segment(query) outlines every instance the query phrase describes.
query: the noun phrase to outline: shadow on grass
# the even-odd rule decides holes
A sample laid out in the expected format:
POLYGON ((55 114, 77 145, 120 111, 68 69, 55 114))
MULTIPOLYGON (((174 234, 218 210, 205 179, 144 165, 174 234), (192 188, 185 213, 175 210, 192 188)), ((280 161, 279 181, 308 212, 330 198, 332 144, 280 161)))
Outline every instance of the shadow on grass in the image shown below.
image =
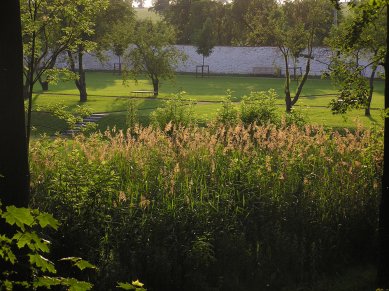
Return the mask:
POLYGON ((51 136, 55 135, 57 133, 64 131, 67 127, 67 125, 65 121, 53 116, 49 113, 45 112, 32 112, 32 119, 31 117, 32 125, 32 136, 34 137, 38 137, 44 134, 51 136))

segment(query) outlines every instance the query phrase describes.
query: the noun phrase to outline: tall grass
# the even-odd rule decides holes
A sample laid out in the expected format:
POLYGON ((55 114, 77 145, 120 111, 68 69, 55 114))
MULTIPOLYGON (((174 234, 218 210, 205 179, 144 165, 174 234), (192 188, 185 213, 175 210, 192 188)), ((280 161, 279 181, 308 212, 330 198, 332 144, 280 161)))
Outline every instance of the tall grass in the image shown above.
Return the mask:
POLYGON ((60 234, 54 241, 53 247, 58 256, 68 248, 78 251, 83 257, 98 265, 100 271, 94 278, 101 290, 108 290, 115 281, 140 278, 153 290, 292 290, 298 286, 305 291, 324 275, 331 274, 352 265, 371 261, 375 253, 378 199, 382 169, 382 133, 357 128, 354 132, 326 132, 323 128, 311 126, 242 126, 176 127, 168 123, 164 129, 136 127, 127 133, 114 130, 88 137, 80 136, 71 141, 60 139, 34 141, 31 153, 33 200, 31 205, 53 213, 62 223, 60 234))

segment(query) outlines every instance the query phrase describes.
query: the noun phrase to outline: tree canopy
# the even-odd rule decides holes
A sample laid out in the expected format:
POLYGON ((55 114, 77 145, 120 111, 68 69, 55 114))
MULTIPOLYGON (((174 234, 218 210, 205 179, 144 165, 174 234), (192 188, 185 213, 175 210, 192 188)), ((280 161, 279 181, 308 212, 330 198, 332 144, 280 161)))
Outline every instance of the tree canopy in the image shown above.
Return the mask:
POLYGON ((197 53, 202 55, 203 57, 203 66, 204 64, 204 59, 205 57, 209 57, 212 53, 215 45, 215 39, 214 34, 212 28, 212 21, 209 17, 207 19, 203 25, 202 29, 198 32, 195 42, 196 47, 197 47, 196 51, 197 53))
POLYGON ((339 96, 331 101, 331 108, 334 113, 346 113, 348 110, 361 107, 365 109, 365 115, 370 117, 370 106, 372 99, 374 88, 374 80, 377 76, 377 71, 384 63, 386 48, 386 36, 387 32, 386 21, 387 16, 385 9, 381 8, 381 11, 378 16, 362 28, 359 38, 352 43, 345 42, 353 29, 353 25, 357 19, 362 17, 363 11, 363 1, 348 8, 347 14, 343 17, 342 21, 339 25, 332 28, 330 36, 327 40, 327 44, 331 47, 334 53, 329 70, 330 77, 339 88, 339 96))
POLYGON ((136 34, 133 34, 132 42, 133 46, 127 56, 128 73, 135 78, 141 74, 145 74, 152 80, 155 97, 158 95, 160 80, 173 78, 175 73, 174 66, 180 61, 184 60, 185 56, 177 49, 173 45, 175 42, 175 33, 172 27, 164 22, 160 21, 155 23, 150 20, 140 20, 135 25, 136 34))

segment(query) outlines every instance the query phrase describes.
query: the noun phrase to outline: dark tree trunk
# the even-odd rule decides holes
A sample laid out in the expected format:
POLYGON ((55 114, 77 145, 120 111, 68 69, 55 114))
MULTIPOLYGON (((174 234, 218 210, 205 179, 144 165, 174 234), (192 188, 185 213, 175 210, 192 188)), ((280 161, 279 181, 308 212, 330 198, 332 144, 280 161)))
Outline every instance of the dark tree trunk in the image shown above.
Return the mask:
POLYGON ((1 104, 0 109, 0 131, 1 135, 0 152, 0 195, 3 205, 27 206, 29 197, 29 174, 25 120, 23 93, 23 56, 21 35, 20 12, 19 1, 13 0, 3 0, 0 12, 0 28, 2 32, 2 40, 0 46, 0 100, 1 104))
POLYGON ((292 103, 290 91, 290 83, 289 64, 287 52, 285 52, 280 48, 282 52, 284 58, 285 64, 285 83, 284 88, 285 98, 286 112, 291 112, 292 107, 292 103))
POLYGON ((86 102, 87 100, 86 80, 84 67, 83 66, 83 49, 80 45, 78 49, 78 67, 79 77, 78 84, 76 84, 78 89, 79 89, 80 95, 80 102, 86 102))
POLYGON ((70 68, 72 72, 77 72, 79 76, 78 79, 75 80, 75 84, 79 91, 80 95, 80 102, 86 102, 87 100, 86 80, 85 73, 83 66, 83 50, 82 46, 79 46, 77 51, 78 57, 78 68, 76 71, 75 61, 74 61, 72 53, 69 51, 67 51, 68 56, 69 60, 70 68))
MULTIPOLYGON (((19 1, 15 0, 5 0, 1 2, 0 17, 0 29, 2 38, 0 45, 0 132, 1 136, 0 149, 0 197, 3 209, 9 205, 14 205, 20 207, 27 207, 29 198, 29 183, 30 179, 28 161, 28 148, 25 123, 25 118, 23 92, 23 51, 21 34, 20 11, 19 1)), ((17 281, 31 281, 25 249, 20 250, 14 250, 18 258, 18 263, 13 265, 4 261, 0 263, 0 276, 6 271, 11 271, 15 272, 10 279, 17 281)), ((16 230, 8 224, 5 224, 3 220, 0 220, 0 230, 2 234, 12 237, 16 230)), ((21 286, 13 288, 16 290, 21 290, 21 286)))
POLYGON ((41 76, 39 79, 40 86, 41 84, 42 91, 48 91, 49 87, 49 82, 46 80, 42 80, 41 76))
POLYGON ((157 97, 159 93, 159 81, 156 77, 156 79, 152 79, 154 93, 154 97, 157 97))
POLYGON ((29 93, 30 91, 30 84, 27 78, 26 78, 23 85, 23 99, 28 100, 30 95, 29 93))
POLYGON ((365 110, 365 116, 371 116, 371 112, 370 111, 371 107, 371 103, 374 89, 374 81, 375 75, 377 68, 377 66, 374 66, 371 73, 369 80, 369 93, 365 110))
POLYGON ((205 58, 203 54, 202 63, 202 77, 204 77, 204 70, 205 58))
POLYGON ((309 48, 309 53, 307 57, 307 61, 304 75, 298 86, 296 93, 291 103, 292 105, 292 106, 296 104, 299 98, 302 91, 304 85, 307 80, 310 70, 310 64, 312 56, 312 48, 309 48))
POLYGON ((53 55, 51 61, 50 59, 50 63, 44 68, 43 68, 41 73, 38 79, 42 89, 42 91, 48 91, 49 89, 49 82, 47 78, 47 76, 43 81, 42 76, 42 72, 48 70, 53 69, 55 65, 57 57, 56 55, 53 55))
MULTIPOLYGON (((0 196, 3 210, 6 206, 13 205, 20 207, 27 207, 29 198, 29 182, 28 149, 25 122, 23 91, 23 51, 21 35, 20 10, 19 1, 15 0, 5 0, 1 2, 0 17, 0 28, 2 39, 0 45, 0 131, 1 135, 0 150, 0 196)), ((25 249, 20 250, 14 250, 18 259, 18 263, 14 265, 3 261, 0 265, 0 277, 5 270, 14 272, 9 279, 17 281, 31 281, 25 249)), ((11 237, 16 233, 16 229, 0 219, 0 228, 1 234, 11 237)), ((21 290, 21 287, 15 287, 14 290, 21 290)))
MULTIPOLYGON (((379 250, 377 279, 378 287, 379 288, 389 289, 389 166, 389 156, 388 152, 389 148, 389 117, 385 116, 384 135, 384 167, 382 179, 382 192, 379 213, 379 250)), ((389 79, 386 76, 385 80, 385 109, 388 110, 389 106, 389 79)), ((385 60, 385 76, 389 75, 389 53, 387 49, 385 60)), ((389 47, 389 42, 388 31, 387 34, 387 47, 389 47)), ((389 6, 387 3, 386 8, 389 14, 389 6)))

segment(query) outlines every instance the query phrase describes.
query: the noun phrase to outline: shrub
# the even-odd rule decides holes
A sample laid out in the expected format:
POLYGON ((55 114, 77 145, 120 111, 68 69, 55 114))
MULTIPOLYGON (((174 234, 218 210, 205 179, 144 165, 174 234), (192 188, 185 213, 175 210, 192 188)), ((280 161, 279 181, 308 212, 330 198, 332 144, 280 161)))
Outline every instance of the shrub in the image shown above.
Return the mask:
POLYGON ((155 126, 163 129, 170 123, 176 126, 187 126, 191 125, 195 123, 193 108, 194 104, 193 101, 188 101, 183 99, 185 92, 181 92, 174 95, 172 95, 170 99, 164 102, 164 106, 155 110, 151 115, 151 123, 155 126))
POLYGON ((285 113, 284 114, 282 118, 282 123, 286 126, 296 125, 297 127, 301 128, 308 124, 308 120, 309 122, 307 115, 302 109, 294 107, 293 106, 291 112, 285 113))
POLYGON ((240 109, 241 113, 241 119, 243 123, 247 124, 256 123, 261 125, 272 124, 279 124, 280 118, 277 112, 276 99, 277 101, 277 93, 272 89, 268 90, 270 91, 252 92, 247 96, 243 96, 240 109))
MULTIPOLYGON (((46 111, 58 118, 66 122, 68 129, 75 129, 78 123, 82 123, 84 118, 90 116, 92 113, 88 107, 84 106, 77 105, 74 110, 69 110, 68 106, 58 103, 60 104, 52 104, 38 107, 37 110, 40 111, 46 111)), ((85 133, 93 131, 97 128, 97 124, 92 122, 84 123, 84 126, 80 127, 80 130, 85 133)))
POLYGON ((137 103, 135 99, 130 99, 128 102, 127 110, 126 123, 127 127, 132 130, 133 130, 136 125, 139 124, 138 109, 137 103))
POLYGON ((223 101, 222 102, 222 107, 218 112, 216 119, 218 123, 221 123, 227 125, 233 125, 237 124, 238 120, 239 120, 238 111, 235 105, 233 105, 232 100, 233 102, 232 92, 231 90, 227 90, 227 95, 223 101))

